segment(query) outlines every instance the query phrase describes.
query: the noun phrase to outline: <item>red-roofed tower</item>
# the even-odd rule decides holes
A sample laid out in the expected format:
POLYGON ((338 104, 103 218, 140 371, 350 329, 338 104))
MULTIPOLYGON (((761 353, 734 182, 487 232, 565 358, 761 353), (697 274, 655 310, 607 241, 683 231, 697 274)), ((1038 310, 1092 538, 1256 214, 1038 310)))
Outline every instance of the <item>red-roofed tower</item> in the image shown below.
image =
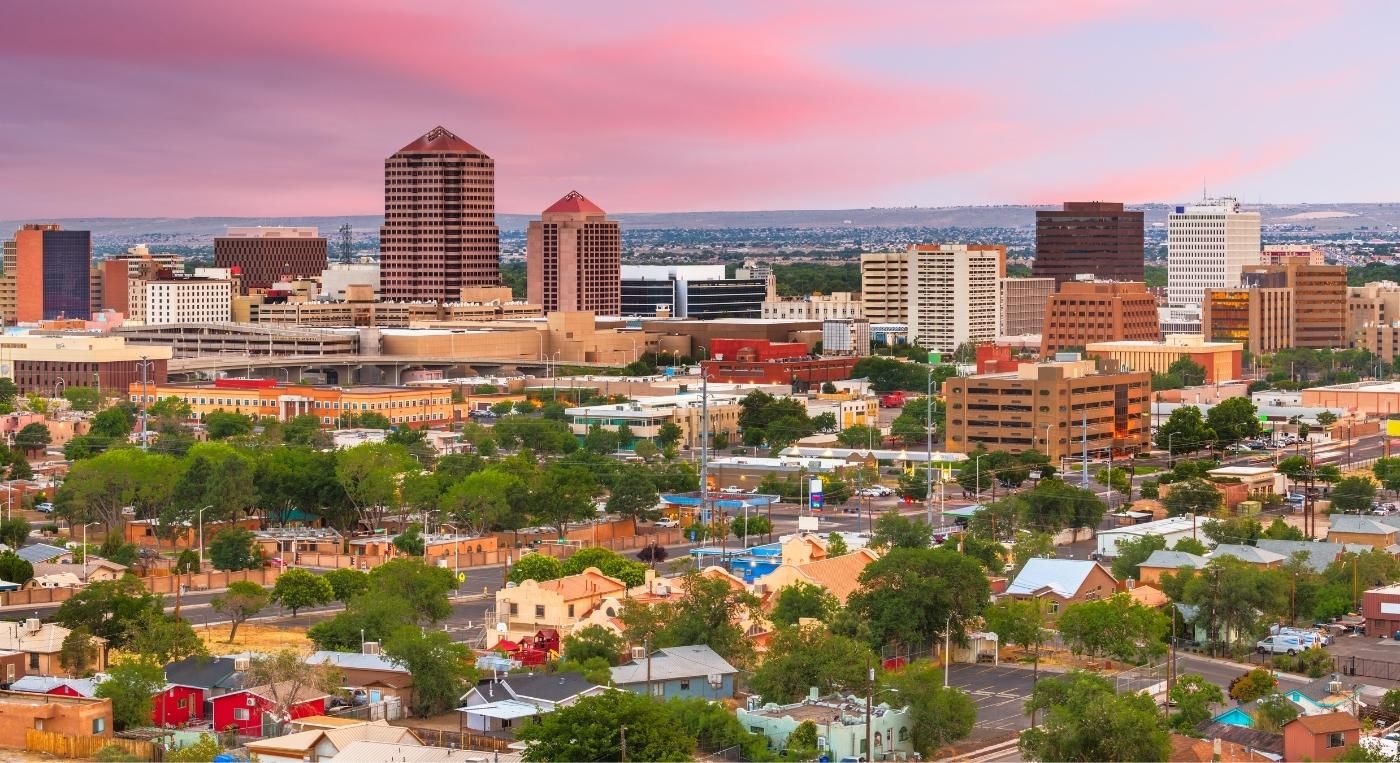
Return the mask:
POLYGON ((439 125, 385 160, 385 220, 381 232, 381 294, 386 299, 448 301, 459 301, 461 287, 499 285, 499 235, 495 217, 494 161, 483 152, 439 125))
POLYGON ((620 277, 621 241, 620 225, 616 221, 608 220, 603 210, 576 191, 572 191, 544 211, 540 220, 532 220, 527 227, 527 293, 529 302, 541 304, 546 312, 567 311, 591 311, 598 315, 620 315, 620 277))

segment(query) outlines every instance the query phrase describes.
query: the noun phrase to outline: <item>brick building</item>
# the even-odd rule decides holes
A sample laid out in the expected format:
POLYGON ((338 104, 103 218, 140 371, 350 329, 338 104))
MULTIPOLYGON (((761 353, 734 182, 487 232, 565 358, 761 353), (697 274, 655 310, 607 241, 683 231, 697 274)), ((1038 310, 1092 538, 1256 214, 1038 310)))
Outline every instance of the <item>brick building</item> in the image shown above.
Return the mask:
POLYGON ((545 313, 560 311, 591 311, 598 315, 619 315, 621 295, 621 239, 620 224, 607 218, 602 209, 574 190, 542 212, 541 220, 530 220, 526 234, 527 297, 529 302, 543 306, 545 313))
POLYGON ((1042 329, 1041 354, 1046 358, 1067 348, 1081 348, 1090 343, 1130 340, 1158 341, 1161 334, 1155 297, 1147 292, 1142 282, 1069 281, 1060 285, 1059 291, 1048 300, 1042 329))
POLYGON ((291 278, 318 276, 327 268, 327 239, 318 235, 317 227, 229 227, 224 236, 215 237, 215 267, 240 271, 241 277, 241 293, 269 288, 272 284, 291 278))

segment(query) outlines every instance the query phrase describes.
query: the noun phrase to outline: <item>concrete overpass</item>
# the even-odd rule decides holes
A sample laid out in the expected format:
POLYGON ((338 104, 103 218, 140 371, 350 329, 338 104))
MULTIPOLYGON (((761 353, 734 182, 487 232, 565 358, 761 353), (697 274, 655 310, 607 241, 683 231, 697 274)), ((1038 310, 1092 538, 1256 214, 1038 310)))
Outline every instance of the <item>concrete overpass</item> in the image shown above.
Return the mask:
MULTIPOLYGON (((553 362, 548 359, 512 359, 448 358, 429 356, 369 355, 262 355, 220 354, 171 359, 168 363, 168 377, 173 381, 196 381, 231 375, 257 376, 295 381, 309 374, 324 376, 328 383, 346 383, 399 385, 404 373, 422 370, 442 370, 447 377, 520 374, 542 376, 553 362)), ((598 369, 617 367, 613 364, 559 360, 561 365, 598 369)))

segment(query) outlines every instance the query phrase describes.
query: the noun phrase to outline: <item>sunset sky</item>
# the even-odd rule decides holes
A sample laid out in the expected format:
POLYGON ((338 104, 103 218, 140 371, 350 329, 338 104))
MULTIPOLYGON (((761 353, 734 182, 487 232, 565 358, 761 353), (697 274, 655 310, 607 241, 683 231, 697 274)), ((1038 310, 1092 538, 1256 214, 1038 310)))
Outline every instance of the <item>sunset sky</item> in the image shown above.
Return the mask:
POLYGON ((1385 2, 790 2, 589 3, 345 0, 242 0, 238 2, 14 0, 5 4, 0 52, 0 219, 125 216, 374 214, 382 211, 382 159, 439 123, 495 157, 499 212, 537 212, 575 187, 612 212, 1048 203, 1069 199, 1176 201, 1199 197, 1202 185, 1250 201, 1399 201, 1397 4, 1385 2))

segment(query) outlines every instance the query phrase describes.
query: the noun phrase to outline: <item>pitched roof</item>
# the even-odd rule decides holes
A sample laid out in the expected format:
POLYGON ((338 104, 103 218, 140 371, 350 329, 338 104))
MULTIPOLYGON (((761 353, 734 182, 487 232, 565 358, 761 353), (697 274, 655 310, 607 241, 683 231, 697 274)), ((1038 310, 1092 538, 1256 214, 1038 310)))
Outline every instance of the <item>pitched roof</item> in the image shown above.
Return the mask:
POLYGON ((323 650, 315 652, 306 658, 306 663, 312 665, 327 663, 343 668, 363 670, 373 670, 400 673, 407 673, 408 669, 382 655, 366 654, 352 652, 330 651, 323 650))
POLYGON ((62 563, 42 562, 32 563, 35 578, 53 575, 70 574, 82 581, 92 572, 102 569, 112 570, 119 573, 124 572, 128 569, 125 565, 94 557, 86 565, 79 563, 62 563))
POLYGON ((1278 540, 1260 538, 1256 542, 1256 547, 1282 555, 1286 560, 1299 552, 1307 554, 1306 566, 1316 572, 1322 572, 1346 550, 1362 549, 1369 550, 1371 546, 1315 541, 1278 540))
POLYGON ((1346 712, 1336 711, 1335 712, 1312 715, 1301 715, 1289 723, 1299 723, 1310 733, 1315 735, 1343 731, 1361 729, 1361 722, 1354 716, 1346 712))
POLYGON ((10 686, 10 690, 35 693, 47 693, 59 687, 66 686, 84 697, 95 697, 96 682, 91 679, 67 678, 45 676, 29 675, 20 678, 10 686))
MULTIPOLYGON (((652 653, 650 663, 650 677, 652 681, 662 681, 683 678, 704 678, 710 675, 730 675, 739 671, 705 644, 658 649, 652 653)), ((645 657, 611 669, 614 685, 645 683, 648 679, 648 662, 645 657)))
POLYGON ((1329 517, 1329 533, 1334 531, 1347 533, 1377 535, 1388 535, 1396 533, 1400 528, 1374 520, 1370 518, 1356 515, 1334 514, 1329 517))
POLYGON ((572 190, 567 194, 545 210, 543 214, 562 213, 606 214, 602 209, 575 190, 572 190))
POLYGON ((1127 592, 1135 603, 1154 608, 1160 607, 1170 603, 1169 597, 1159 589, 1149 585, 1139 584, 1127 592))
POLYGON ((1219 544, 1211 551, 1211 557, 1233 557, 1252 564, 1270 564, 1283 561, 1286 557, 1281 554, 1253 546, 1240 544, 1219 544))
POLYGON ((1178 569, 1189 566, 1204 570, 1207 564, 1207 559, 1201 556, 1185 552, 1159 549, 1153 551, 1147 559, 1140 563, 1139 567, 1163 568, 1178 569))
MULTIPOLYGON (((28 632, 25 622, 0 622, 0 649, 47 654, 60 652, 64 639, 72 632, 68 628, 52 623, 42 623, 37 631, 28 632)), ((106 640, 94 635, 93 639, 96 643, 105 644, 106 640)))
POLYGON ((1283 754, 1283 734, 1265 732, 1245 727, 1222 723, 1212 720, 1203 722, 1196 727, 1196 731, 1205 739, 1219 739, 1241 745, 1253 749, 1278 755, 1283 754))
POLYGON ((441 126, 437 126, 399 150, 399 153, 470 153, 483 154, 480 150, 441 126))
POLYGON ((247 746, 254 751, 276 751, 299 752, 310 750, 324 737, 340 752, 355 741, 374 741, 393 744, 420 745, 420 740, 413 732, 406 728, 389 725, 387 721, 381 720, 357 723, 330 729, 310 729, 278 737, 249 742, 247 746))
POLYGON ((234 678, 236 661, 228 657, 191 657, 168 664, 165 669, 166 680, 170 683, 205 689, 218 687, 227 688, 236 688, 237 682, 234 678))
POLYGON ((71 553, 68 549, 42 543, 37 543, 18 549, 15 553, 23 559, 32 563, 46 562, 63 555, 71 553))
POLYGON ((243 693, 252 694, 271 701, 276 697, 287 699, 289 705, 296 705, 316 700, 328 696, 326 692, 306 685, 296 686, 291 681, 287 681, 246 688, 216 697, 212 698, 212 702, 243 693))
POLYGON ((1048 588, 1057 595, 1066 598, 1074 596, 1079 590, 1093 569, 1099 566, 1096 562, 1087 560, 1032 558, 1026 564, 1007 589, 1006 593, 1012 595, 1031 595, 1042 589, 1048 588))
POLYGON ((866 549, 860 549, 853 552, 796 566, 797 571, 817 585, 824 588, 844 604, 848 597, 860 587, 859 578, 864 569, 878 557, 874 552, 866 549))
POLYGON ((555 703, 571 698, 598 686, 574 671, 564 673, 540 673, 521 675, 517 674, 507 676, 501 680, 501 684, 507 689, 508 693, 517 698, 542 700, 555 703))

